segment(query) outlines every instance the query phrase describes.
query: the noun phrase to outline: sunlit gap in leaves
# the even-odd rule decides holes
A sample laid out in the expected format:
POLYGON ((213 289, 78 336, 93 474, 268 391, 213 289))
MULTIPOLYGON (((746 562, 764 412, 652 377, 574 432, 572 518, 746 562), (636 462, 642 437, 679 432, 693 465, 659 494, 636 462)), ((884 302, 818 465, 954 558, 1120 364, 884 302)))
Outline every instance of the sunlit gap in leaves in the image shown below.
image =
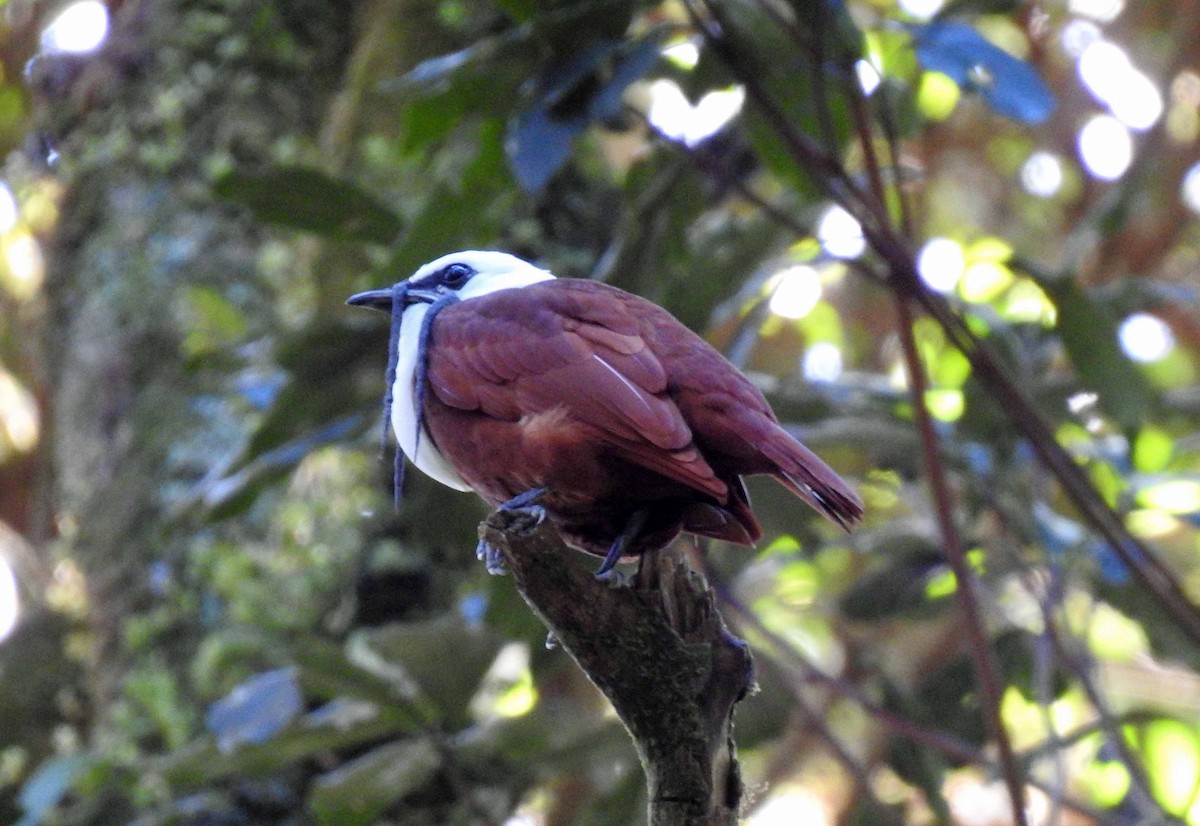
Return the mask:
POLYGON ((0 554, 0 643, 10 636, 16 625, 20 610, 17 583, 13 570, 5 557, 0 554))
POLYGON ((1144 131, 1154 126, 1162 115, 1164 106, 1163 97, 1154 82, 1135 67, 1126 52, 1118 45, 1100 38, 1089 43, 1078 58, 1077 68, 1081 81, 1097 101, 1106 105, 1114 117, 1134 131, 1144 131))
POLYGON ((18 218, 18 207, 14 195, 6 182, 0 180, 0 233, 5 233, 15 228, 18 218))
POLYGON ((482 721, 523 716, 533 709, 537 702, 538 694, 534 685, 530 668, 531 656, 528 644, 519 642, 511 642, 502 647, 483 679, 479 690, 471 703, 472 710, 482 721))
POLYGON ((941 9, 944 4, 944 0, 899 0, 899 5, 902 10, 913 17, 922 20, 929 20, 941 9))
POLYGON ((677 66, 687 71, 693 70, 699 64, 700 52, 698 45, 693 40, 684 40, 668 46, 662 50, 663 57, 677 66))
POLYGON ((843 369, 843 360, 841 350, 838 346, 830 342, 816 342, 806 350, 802 363, 802 371, 805 378, 813 382, 834 382, 841 376, 843 369))
MULTIPOLYGON (((1012 823, 1011 800, 1003 782, 997 779, 980 776, 976 769, 963 769, 949 775, 944 785, 943 792, 952 814, 952 822, 961 826, 991 826, 996 823, 1012 823)), ((1045 824, 1049 822, 1049 802, 1045 794, 1038 789, 1025 788, 1026 802, 1025 811, 1028 822, 1032 824, 1045 824)))
POLYGON ((807 826, 825 826, 833 823, 833 817, 826 803, 813 792, 805 789, 794 789, 780 792, 772 795, 746 819, 747 826, 792 826, 797 823, 807 826))
POLYGON ((917 260, 918 271, 922 279, 931 289, 944 294, 954 291, 964 273, 966 262, 964 251, 961 245, 951 239, 943 238, 932 238, 920 250, 917 260))
POLYGON ((1090 119, 1078 133, 1078 147, 1081 159, 1084 165, 1093 176, 1102 180, 1111 181, 1118 179, 1126 172, 1133 159, 1133 143, 1128 128, 1114 117, 1107 115, 1097 115, 1090 119))
POLYGON ((1160 318, 1144 313, 1130 315, 1119 327, 1119 338, 1122 348, 1129 357, 1136 361, 1146 363, 1158 361, 1166 357, 1175 348, 1175 339, 1170 327, 1160 318))
POLYGON ((36 404, 32 396, 12 375, 0 366, 0 459, 11 451, 23 453, 32 449, 37 443, 40 427, 36 404))
POLYGON ((3 259, 0 269, 0 281, 8 292, 18 299, 27 299, 37 292, 43 281, 45 269, 45 262, 40 245, 34 237, 25 231, 17 231, 0 241, 3 259))
POLYGON ((1125 8, 1125 0, 1069 0, 1068 7, 1070 12, 1105 23, 1115 20, 1125 8))
POLYGON ((1022 185, 1027 192, 1039 198, 1050 198, 1060 191, 1063 181, 1063 172, 1061 160, 1054 154, 1043 151, 1038 151, 1031 154, 1022 167, 1020 175, 1022 185))
POLYGON ((768 289, 774 288, 768 305, 771 312, 781 317, 793 320, 802 319, 810 313, 822 297, 822 285, 820 275, 816 269, 807 265, 798 265, 787 268, 773 276, 768 283, 768 289))
POLYGON ((1186 172, 1181 183, 1181 196, 1185 205, 1200 216, 1200 163, 1196 163, 1186 172))
POLYGON ((864 94, 869 97, 878 87, 882 79, 879 70, 869 61, 865 59, 861 59, 855 62, 855 69, 859 84, 864 94))
POLYGON ((1138 502, 1145 506, 1165 513, 1179 515, 1200 512, 1200 481, 1188 479, 1176 479, 1151 485, 1141 489, 1137 495, 1138 502))
POLYGON ((109 17, 107 7, 98 0, 82 0, 64 8, 43 31, 41 37, 41 46, 43 51, 49 53, 65 52, 76 53, 85 53, 97 49, 107 37, 109 28, 109 17))
POLYGON ((650 84, 650 104, 647 117, 653 127, 668 138, 680 141, 688 146, 695 146, 721 129, 740 113, 745 99, 745 92, 739 85, 728 89, 711 91, 703 96, 694 107, 678 84, 671 80, 659 79, 650 84))
POLYGON ((866 245, 861 226, 853 216, 840 206, 832 206, 826 210, 818 222, 816 233, 819 242, 826 253, 836 258, 847 259, 856 259, 866 251, 866 245))

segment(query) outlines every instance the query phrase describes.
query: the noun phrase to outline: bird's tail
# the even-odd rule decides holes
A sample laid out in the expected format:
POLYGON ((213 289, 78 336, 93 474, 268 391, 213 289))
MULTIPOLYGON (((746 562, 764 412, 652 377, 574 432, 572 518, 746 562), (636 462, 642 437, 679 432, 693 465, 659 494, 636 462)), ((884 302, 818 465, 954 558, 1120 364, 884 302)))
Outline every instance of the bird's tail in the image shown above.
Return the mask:
POLYGON ((775 467, 771 474, 800 499, 845 529, 849 529, 863 515, 863 503, 854 490, 819 457, 776 424, 773 430, 759 446, 762 453, 775 467))

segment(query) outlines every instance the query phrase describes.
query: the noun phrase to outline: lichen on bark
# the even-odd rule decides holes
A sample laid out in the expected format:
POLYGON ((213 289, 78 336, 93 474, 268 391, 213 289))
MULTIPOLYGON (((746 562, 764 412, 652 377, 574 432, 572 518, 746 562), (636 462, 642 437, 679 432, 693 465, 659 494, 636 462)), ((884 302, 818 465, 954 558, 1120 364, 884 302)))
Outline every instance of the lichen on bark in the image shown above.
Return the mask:
POLYGON ((176 520, 172 505, 203 469, 195 459, 233 449, 198 398, 220 391, 232 370, 206 370, 206 361, 236 358, 232 348, 215 354, 195 351, 190 303, 200 288, 218 296, 246 320, 242 341, 252 341, 271 328, 273 295, 256 268, 266 232, 232 206, 218 202, 210 189, 214 174, 234 166, 260 166, 295 152, 298 141, 312 140, 339 85, 351 42, 356 3, 295 0, 267 4, 237 0, 204 3, 131 1, 119 5, 103 50, 70 73, 39 67, 38 121, 58 159, 54 167, 63 185, 59 222, 49 248, 44 341, 50 388, 54 522, 61 539, 59 552, 83 570, 88 588, 92 701, 101 709, 116 697, 127 656, 121 641, 121 622, 148 598, 147 568, 153 561, 178 559, 187 549, 189 526, 176 520))

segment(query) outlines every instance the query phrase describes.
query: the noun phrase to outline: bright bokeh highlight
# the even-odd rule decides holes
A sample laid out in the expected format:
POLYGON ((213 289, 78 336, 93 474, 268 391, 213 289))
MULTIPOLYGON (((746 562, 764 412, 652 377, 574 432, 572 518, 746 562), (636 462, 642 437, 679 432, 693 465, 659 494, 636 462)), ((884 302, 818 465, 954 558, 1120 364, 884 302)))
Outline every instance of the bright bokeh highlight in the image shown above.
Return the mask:
POLYGON ((944 4, 944 0, 899 0, 899 5, 902 10, 914 17, 923 20, 927 20, 931 18, 941 9, 944 4))
POLYGON ((1105 23, 1110 22, 1120 15, 1125 6, 1125 0, 1069 0, 1068 7, 1069 11, 1105 23))
POLYGON ((1061 161, 1056 155, 1043 151, 1038 151, 1031 154, 1022 167, 1020 175, 1022 184, 1026 191, 1037 197, 1044 198, 1052 197, 1060 191, 1063 181, 1063 170, 1061 161))
POLYGON ((746 820, 747 826, 794 826, 799 823, 808 826, 830 826, 832 822, 830 814, 823 802, 811 792, 806 790, 796 790, 773 795, 746 820))
POLYGON ((745 93, 740 86, 709 92, 694 106, 688 100, 679 85, 672 80, 660 79, 650 84, 650 105, 647 117, 651 125, 666 137, 679 141, 690 147, 696 145, 717 132, 739 114, 744 103, 745 93))
POLYGON ((19 452, 27 452, 36 445, 40 429, 40 423, 36 403, 31 394, 16 381, 12 374, 0 368, 0 456, 7 446, 19 452))
POLYGON ((663 49, 662 53, 665 58, 677 66, 689 71, 695 68, 699 61, 700 51, 696 43, 689 39, 673 44, 663 49))
POLYGON ((954 241, 946 238, 932 238, 923 246, 917 257, 917 268, 922 279, 931 289, 944 294, 953 291, 958 284, 965 270, 966 262, 964 251, 961 245, 954 241))
POLYGON ((860 59, 855 64, 855 69, 859 84, 865 95, 869 96, 874 92, 881 82, 881 77, 879 72, 868 60, 860 59))
POLYGON ((10 294, 20 299, 27 299, 37 292, 44 280, 45 262, 39 243, 28 233, 21 233, 4 241, 2 248, 8 278, 0 277, 0 281, 10 294))
POLYGON ((1089 173, 1100 179, 1110 181, 1120 178, 1127 170, 1133 160, 1133 143, 1127 127, 1111 115, 1097 115, 1087 122, 1079 132, 1078 147, 1081 158, 1089 173))
POLYGON ((980 260, 970 264, 964 272, 958 288, 960 296, 967 301, 977 303, 988 303, 995 299, 1014 282, 1013 273, 1004 264, 991 260, 980 260))
POLYGON ((944 120, 952 114, 961 96, 961 89, 953 79, 939 72, 926 71, 922 74, 917 93, 917 103, 921 113, 931 120, 936 121, 944 120))
POLYGON ((15 226, 18 218, 19 212, 15 197, 6 182, 0 180, 0 233, 6 233, 15 226))
POLYGON ((932 389, 927 391, 925 397, 926 406, 931 416, 940 421, 947 422, 957 421, 965 411, 965 395, 958 389, 942 389, 932 389))
POLYGON ((1120 326, 1118 333, 1122 348, 1129 357, 1136 361, 1146 363, 1159 361, 1171 352, 1175 345, 1174 336, 1170 328, 1161 318, 1145 313, 1138 313, 1128 317, 1120 326))
POLYGON ((1200 512, 1200 481, 1185 479, 1177 479, 1146 487, 1138 493, 1138 501, 1151 508, 1170 514, 1187 514, 1200 512))
POLYGON ((853 259, 862 255, 866 248, 866 242, 863 236, 861 224, 842 207, 836 205, 829 208, 818 222, 816 234, 819 242, 826 253, 836 258, 853 259))
POLYGON ((15 575, 10 565, 3 555, 0 555, 0 642, 9 637, 15 628, 20 611, 19 594, 15 575))
POLYGON ((103 43, 107 36, 109 28, 109 17, 107 7, 98 0, 82 0, 66 7, 43 31, 41 37, 41 44, 43 51, 51 53, 61 52, 82 53, 93 51, 103 43))
POLYGON ((1081 80, 1096 99, 1108 106, 1113 115, 1132 130, 1143 131, 1152 127, 1162 115, 1164 106, 1163 98, 1156 84, 1134 66, 1124 49, 1112 42, 1099 38, 1090 43, 1079 57, 1077 68, 1081 80))
POLYGON ((841 376, 843 369, 843 361, 840 348, 830 342, 817 342, 810 346, 806 351, 803 359, 802 370, 806 380, 817 382, 834 382, 841 376))
POLYGON ((822 286, 819 273, 812 267, 805 265, 797 265, 782 271, 774 277, 775 286, 769 304, 770 312, 782 317, 795 320, 803 318, 811 312, 821 298, 822 286))
POLYGON ((1181 185, 1181 196, 1185 205, 1195 213, 1200 214, 1200 163, 1196 163, 1185 173, 1181 185))

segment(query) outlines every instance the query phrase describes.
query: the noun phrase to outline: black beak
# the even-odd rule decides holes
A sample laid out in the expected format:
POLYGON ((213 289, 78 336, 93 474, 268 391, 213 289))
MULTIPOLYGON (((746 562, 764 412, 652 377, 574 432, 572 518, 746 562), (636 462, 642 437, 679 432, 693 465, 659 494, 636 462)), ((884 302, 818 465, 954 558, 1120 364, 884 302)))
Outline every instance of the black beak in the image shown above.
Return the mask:
MULTIPOLYGON (((390 288, 367 291, 356 294, 347 299, 346 304, 356 306, 363 306, 391 314, 394 291, 390 288)), ((440 296, 435 290, 409 288, 405 294, 405 304, 409 305, 421 302, 432 303, 440 296)))

